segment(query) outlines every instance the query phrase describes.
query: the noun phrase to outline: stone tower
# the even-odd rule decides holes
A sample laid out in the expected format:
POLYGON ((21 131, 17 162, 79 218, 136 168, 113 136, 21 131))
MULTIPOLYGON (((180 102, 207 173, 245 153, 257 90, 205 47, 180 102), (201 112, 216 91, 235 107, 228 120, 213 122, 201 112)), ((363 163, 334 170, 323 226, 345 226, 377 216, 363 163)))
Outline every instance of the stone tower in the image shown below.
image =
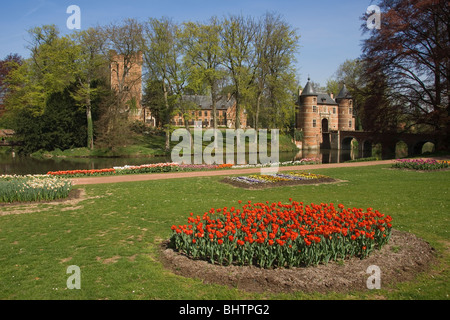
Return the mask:
POLYGON ((141 52, 131 55, 118 55, 115 51, 111 51, 110 54, 111 58, 110 69, 110 74, 111 88, 117 92, 119 97, 127 107, 131 109, 130 115, 131 119, 138 120, 144 120, 141 115, 143 114, 141 105, 142 95, 142 74, 143 56, 141 52))
POLYGON ((329 149, 336 145, 335 140, 339 131, 355 131, 355 123, 353 115, 353 101, 345 85, 343 87, 335 100, 332 94, 322 93, 316 92, 308 77, 308 81, 303 91, 299 92, 298 106, 296 113, 296 128, 303 132, 302 148, 307 149, 329 149))
POLYGON ((339 111, 338 130, 343 131, 355 131, 355 123, 353 115, 353 100, 346 87, 344 82, 343 87, 340 92, 336 98, 336 102, 338 103, 339 107, 339 111))
POLYGON ((320 120, 319 114, 317 112, 317 95, 308 77, 308 81, 305 87, 299 96, 299 107, 297 121, 297 128, 301 128, 303 132, 303 145, 312 146, 319 144, 320 134, 320 128, 319 124, 320 120))

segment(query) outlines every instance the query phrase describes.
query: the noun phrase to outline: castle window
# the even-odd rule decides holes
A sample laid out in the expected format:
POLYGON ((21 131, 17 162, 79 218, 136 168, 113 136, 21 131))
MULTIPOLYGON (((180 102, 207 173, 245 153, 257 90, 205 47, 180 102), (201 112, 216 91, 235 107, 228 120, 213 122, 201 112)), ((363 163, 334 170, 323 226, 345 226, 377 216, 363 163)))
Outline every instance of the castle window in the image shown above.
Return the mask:
POLYGON ((317 106, 313 106, 313 112, 315 112, 316 114, 317 110, 317 106))
POLYGON ((350 107, 349 110, 349 114, 352 114, 353 112, 352 107, 350 107))
POLYGON ((336 114, 336 109, 337 108, 333 107, 333 114, 336 114))
POLYGON ((317 120, 313 119, 313 127, 315 128, 317 124, 316 125, 316 121, 317 120))
POLYGON ((349 120, 349 128, 353 127, 352 126, 352 120, 349 120))

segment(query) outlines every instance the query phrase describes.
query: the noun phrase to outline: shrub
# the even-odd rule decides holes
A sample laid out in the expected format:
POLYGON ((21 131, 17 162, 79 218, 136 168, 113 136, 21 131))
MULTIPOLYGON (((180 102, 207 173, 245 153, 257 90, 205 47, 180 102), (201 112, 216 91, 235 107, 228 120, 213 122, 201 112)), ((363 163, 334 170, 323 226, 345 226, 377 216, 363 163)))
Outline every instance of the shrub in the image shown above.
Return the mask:
POLYGON ((388 242, 392 227, 392 218, 370 208, 366 210, 354 208, 346 208, 340 204, 336 210, 333 204, 315 204, 307 205, 289 199, 290 203, 253 203, 249 201, 240 209, 233 207, 213 208, 201 216, 190 214, 187 225, 172 225, 173 233, 170 240, 171 247, 195 259, 201 259, 220 264, 255 265, 263 268, 278 267, 294 267, 315 265, 333 260, 344 259, 354 256, 365 258, 375 249, 379 249, 388 242))

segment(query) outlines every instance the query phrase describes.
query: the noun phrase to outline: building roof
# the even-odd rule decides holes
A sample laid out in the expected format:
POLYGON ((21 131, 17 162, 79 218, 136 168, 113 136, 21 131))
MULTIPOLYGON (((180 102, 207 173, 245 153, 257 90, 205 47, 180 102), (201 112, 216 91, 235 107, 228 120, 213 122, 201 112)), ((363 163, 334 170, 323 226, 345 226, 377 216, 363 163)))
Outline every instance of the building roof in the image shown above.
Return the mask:
POLYGON ((14 130, 8 129, 0 129, 0 137, 10 137, 14 135, 15 134, 14 130))
MULTIPOLYGON (((194 102, 202 109, 212 109, 212 100, 211 96, 197 95, 183 95, 181 99, 194 102)), ((220 99, 216 104, 216 109, 219 110, 226 110, 234 105, 235 101, 233 97, 229 98, 225 96, 220 99)))
POLYGON ((339 104, 335 101, 335 100, 331 98, 329 94, 324 93, 320 93, 318 94, 317 95, 317 104, 318 104, 337 105, 339 104))
POLYGON ((345 82, 341 90, 336 98, 336 100, 341 99, 350 99, 351 97, 351 96, 349 92, 346 87, 345 82))
POLYGON ((301 96, 317 96, 313 87, 313 86, 310 81, 310 78, 308 78, 308 81, 306 85, 301 94, 301 96))

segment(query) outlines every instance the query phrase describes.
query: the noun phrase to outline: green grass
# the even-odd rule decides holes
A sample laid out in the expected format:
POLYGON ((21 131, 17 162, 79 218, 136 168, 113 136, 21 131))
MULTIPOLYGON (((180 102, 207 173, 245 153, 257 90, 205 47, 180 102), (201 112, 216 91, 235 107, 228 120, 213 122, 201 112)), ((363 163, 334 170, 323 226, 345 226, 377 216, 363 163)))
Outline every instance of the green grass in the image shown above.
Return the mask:
POLYGON ((347 181, 342 183, 316 186, 312 185, 274 188, 263 190, 243 190, 218 182, 222 177, 209 177, 83 186, 77 186, 86 189, 86 199, 76 204, 63 203, 58 205, 40 204, 31 206, 0 207, 2 213, 23 213, 19 214, 0 215, 0 299, 212 299, 380 299, 448 299, 450 284, 449 223, 450 201, 449 192, 450 171, 424 173, 390 170, 388 165, 363 167, 311 170, 311 171, 347 181), (222 286, 205 284, 200 280, 180 277, 165 269, 159 261, 158 246, 161 241, 169 238, 171 234, 171 225, 185 223, 190 212, 201 214, 211 208, 237 205, 237 200, 267 201, 278 201, 287 202, 290 197, 298 201, 320 203, 342 203, 347 206, 364 208, 371 207, 392 216, 394 228, 413 233, 429 242, 436 250, 439 256, 439 264, 430 271, 409 282, 376 290, 343 294, 331 293, 326 295, 298 293, 288 294, 254 294, 222 286), (67 268, 70 264, 81 267, 81 290, 66 289, 67 268))
MULTIPOLYGON (((32 157, 40 159, 45 158, 71 158, 102 157, 146 157, 170 155, 170 153, 165 152, 165 135, 162 133, 153 133, 149 134, 135 134, 131 140, 129 145, 115 148, 114 150, 106 148, 101 148, 97 147, 90 151, 88 148, 75 148, 64 150, 57 149, 50 152, 48 151, 40 150, 31 154, 32 157)), ((279 152, 291 152, 299 150, 292 141, 291 137, 287 135, 281 134, 279 136, 279 152)), ((226 137, 225 130, 222 130, 223 140, 223 149, 226 150, 226 137)), ((171 141, 170 143, 171 149, 182 141, 171 141)), ((268 150, 270 153, 271 141, 271 136, 269 132, 268 137, 268 150)), ((203 141, 203 148, 211 144, 211 141, 203 141)), ((247 137, 246 144, 246 150, 249 150, 247 137)), ((191 132, 193 133, 193 128, 191 132)))

